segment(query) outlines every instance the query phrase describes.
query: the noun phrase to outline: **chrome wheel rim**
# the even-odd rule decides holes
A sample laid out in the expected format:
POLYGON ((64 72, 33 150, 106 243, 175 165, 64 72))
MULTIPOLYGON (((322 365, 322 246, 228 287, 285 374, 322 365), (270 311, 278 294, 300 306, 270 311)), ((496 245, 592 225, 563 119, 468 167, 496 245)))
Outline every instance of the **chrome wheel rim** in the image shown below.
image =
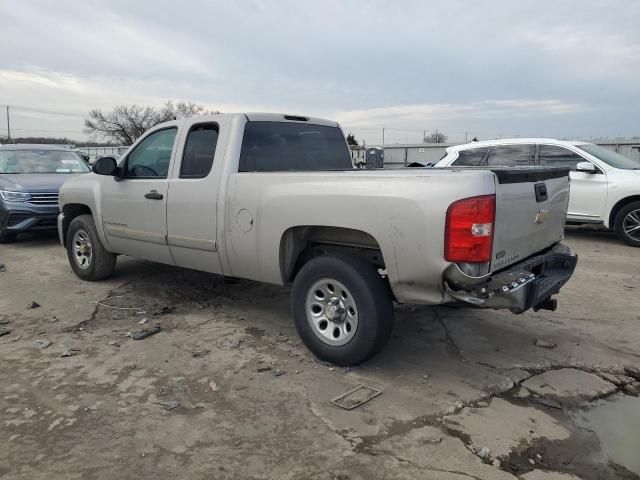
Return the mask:
POLYGON ((87 269, 90 267, 92 259, 92 246, 90 238, 88 234, 85 230, 81 229, 74 234, 72 245, 73 251, 73 257, 76 263, 76 265, 82 269, 87 269))
POLYGON ((324 278, 315 282, 309 289, 306 296, 305 310, 308 323, 315 335, 326 344, 333 346, 341 346, 347 344, 355 336, 358 326, 358 310, 355 300, 350 291, 341 283, 331 278, 324 278))
POLYGON ((626 235, 635 240, 640 241, 640 208, 635 210, 631 211, 625 216, 623 223, 623 229, 626 235))

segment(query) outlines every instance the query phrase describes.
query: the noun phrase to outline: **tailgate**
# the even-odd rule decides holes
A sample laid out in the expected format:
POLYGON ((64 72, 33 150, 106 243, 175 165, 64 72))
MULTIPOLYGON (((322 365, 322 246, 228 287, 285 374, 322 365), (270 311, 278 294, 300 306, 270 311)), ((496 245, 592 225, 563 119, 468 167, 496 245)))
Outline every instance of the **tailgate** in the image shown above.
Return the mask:
POLYGON ((569 169, 554 167, 535 168, 529 167, 515 168, 491 168, 496 177, 496 216, 491 270, 496 271, 538 253, 563 239, 569 195, 569 169))

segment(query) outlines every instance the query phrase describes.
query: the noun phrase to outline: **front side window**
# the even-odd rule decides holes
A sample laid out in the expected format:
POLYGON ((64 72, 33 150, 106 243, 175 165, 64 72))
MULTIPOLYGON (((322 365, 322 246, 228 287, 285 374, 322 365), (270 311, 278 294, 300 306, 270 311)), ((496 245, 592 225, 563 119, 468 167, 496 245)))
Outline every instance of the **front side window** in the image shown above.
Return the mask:
POLYGON ((563 147, 551 145, 540 145, 539 154, 539 162, 541 166, 547 166, 568 167, 575 172, 577 163, 585 161, 585 159, 576 153, 563 147))
POLYGON ((218 126, 214 124, 204 124, 192 127, 187 137, 180 170, 180 178, 205 178, 209 173, 213 164, 218 137, 218 126))
POLYGON ((125 178, 166 178, 168 173, 169 166, 174 143, 177 132, 177 128, 173 127, 154 132, 141 141, 127 157, 126 162, 125 178))
POLYGON ((0 150, 0 174, 55 174, 88 173, 89 169, 85 162, 74 152, 62 150, 41 150, 37 149, 32 149, 0 150))
POLYGON ((337 127, 290 122, 251 121, 246 124, 243 139, 240 158, 239 172, 303 171, 346 170, 354 169, 347 144, 341 130, 337 127))
POLYGON ((457 158, 452 165, 459 166, 479 166, 483 165, 483 161, 486 154, 488 150, 488 147, 484 147, 482 148, 478 148, 460 151, 457 158))
POLYGON ((532 145, 528 144, 520 144, 516 145, 501 145, 493 147, 487 160, 487 166, 529 166, 532 158, 532 145))

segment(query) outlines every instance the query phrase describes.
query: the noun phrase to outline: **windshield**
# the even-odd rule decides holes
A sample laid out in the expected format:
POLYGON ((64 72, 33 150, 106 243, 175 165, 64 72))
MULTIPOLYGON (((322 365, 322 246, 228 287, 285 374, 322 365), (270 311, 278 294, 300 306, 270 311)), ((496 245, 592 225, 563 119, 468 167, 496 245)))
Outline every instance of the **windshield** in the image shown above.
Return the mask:
POLYGON ((49 173, 67 174, 72 173, 88 173, 89 169, 84 161, 75 153, 70 151, 57 150, 21 149, 19 150, 0 150, 0 174, 26 174, 49 173))
POLYGON ((622 169, 633 170, 640 169, 640 161, 629 158, 621 155, 612 150, 593 144, 587 144, 583 145, 576 145, 576 147, 594 156, 600 160, 615 168, 622 169))

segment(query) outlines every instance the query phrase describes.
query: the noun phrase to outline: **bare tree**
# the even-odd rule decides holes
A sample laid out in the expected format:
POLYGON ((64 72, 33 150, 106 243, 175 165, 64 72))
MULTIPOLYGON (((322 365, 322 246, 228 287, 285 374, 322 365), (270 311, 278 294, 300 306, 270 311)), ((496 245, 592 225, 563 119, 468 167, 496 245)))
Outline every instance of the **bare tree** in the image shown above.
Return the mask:
POLYGON ((181 101, 176 103, 168 101, 161 108, 135 105, 119 105, 109 112, 104 112, 99 109, 91 110, 85 121, 85 133, 91 136, 99 136, 116 142, 122 145, 130 145, 148 129, 160 123, 178 118, 190 117, 196 115, 208 113, 203 106, 188 102, 181 101))
POLYGON ((448 139, 448 136, 440 132, 436 131, 435 132, 429 135, 424 137, 424 143, 446 143, 448 139))
POLYGON ((202 106, 189 101, 180 101, 174 104, 172 101, 167 101, 158 112, 162 122, 180 118, 193 117, 191 116, 202 115, 215 112, 209 112, 202 106))

